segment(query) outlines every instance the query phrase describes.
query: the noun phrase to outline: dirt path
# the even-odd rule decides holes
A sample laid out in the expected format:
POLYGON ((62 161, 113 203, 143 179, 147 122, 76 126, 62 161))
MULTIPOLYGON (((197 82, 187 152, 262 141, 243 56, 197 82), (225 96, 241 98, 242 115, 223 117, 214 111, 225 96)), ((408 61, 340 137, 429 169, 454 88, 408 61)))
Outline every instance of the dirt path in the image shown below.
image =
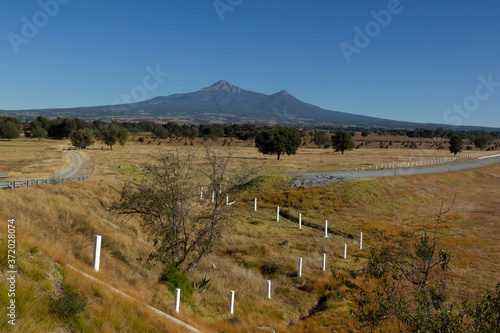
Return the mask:
POLYGON ((308 187, 328 185, 345 179, 363 178, 384 177, 423 174, 440 173, 464 170, 500 163, 500 155, 494 155, 492 156, 486 156, 473 160, 421 167, 409 168, 392 169, 361 171, 338 172, 318 173, 296 173, 299 175, 304 175, 306 177, 290 182, 289 186, 292 188, 302 186, 308 187))
POLYGON ((76 151, 64 150, 64 152, 68 154, 71 158, 70 163, 65 170, 55 175, 56 178, 64 178, 75 177, 82 168, 83 166, 83 161, 81 155, 77 152, 76 151))

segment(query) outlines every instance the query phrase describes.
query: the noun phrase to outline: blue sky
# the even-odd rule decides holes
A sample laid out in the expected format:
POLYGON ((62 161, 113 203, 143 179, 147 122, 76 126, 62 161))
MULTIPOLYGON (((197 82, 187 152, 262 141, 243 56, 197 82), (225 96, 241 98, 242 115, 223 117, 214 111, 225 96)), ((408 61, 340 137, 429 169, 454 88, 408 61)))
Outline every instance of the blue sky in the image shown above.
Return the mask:
POLYGON ((57 108, 113 104, 134 92, 134 102, 159 96, 195 91, 222 79, 245 89, 270 94, 284 89, 301 100, 331 110, 406 121, 500 127, 500 1, 457 0, 453 1, 419 0, 360 1, 348 0, 312 1, 282 0, 177 0, 122 1, 114 0, 42 0, 38 1, 3 1, 0 6, 0 109, 57 108), (144 79, 151 70, 160 72, 159 80, 149 82, 144 90, 144 79))

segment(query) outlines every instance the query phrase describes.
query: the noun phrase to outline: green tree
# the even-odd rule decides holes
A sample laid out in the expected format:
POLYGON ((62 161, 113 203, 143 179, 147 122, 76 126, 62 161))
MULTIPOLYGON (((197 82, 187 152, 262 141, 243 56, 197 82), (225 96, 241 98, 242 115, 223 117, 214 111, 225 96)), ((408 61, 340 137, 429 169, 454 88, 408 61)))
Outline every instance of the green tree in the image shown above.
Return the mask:
POLYGON ((156 124, 155 128, 153 129, 152 134, 156 137, 161 139, 165 139, 169 137, 170 134, 168 130, 163 126, 159 124, 156 124))
POLYGON ((442 128, 436 128, 434 131, 433 137, 438 138, 446 137, 445 136, 446 131, 442 128))
POLYGON ((344 130, 339 130, 332 136, 332 140, 333 148, 337 151, 341 151, 343 155, 345 150, 353 150, 355 146, 354 142, 352 138, 352 133, 344 130))
POLYGON ((313 133, 313 141, 318 147, 322 147, 327 148, 331 145, 331 139, 327 132, 325 131, 319 130, 315 130, 313 133))
POLYGON ((219 138, 223 137, 225 135, 224 126, 221 124, 216 123, 211 126, 211 133, 210 135, 211 139, 215 141, 216 140, 219 138))
POLYGON ((370 133, 370 130, 363 130, 361 133, 362 137, 366 137, 370 135, 371 131, 370 133))
POLYGON ((46 117, 40 116, 38 116, 35 120, 35 122, 39 124, 40 126, 46 130, 48 130, 47 129, 49 125, 49 121, 46 117))
POLYGON ((193 140, 193 139, 197 138, 199 134, 198 127, 194 125, 191 125, 183 131, 184 135, 185 136, 193 140))
POLYGON ((37 123, 31 132, 31 136, 34 138, 39 138, 39 141, 41 141, 41 138, 46 138, 47 136, 47 131, 42 126, 37 123))
POLYGON ((90 146, 93 142, 93 135, 90 129, 88 128, 84 128, 86 129, 79 129, 72 135, 71 139, 72 145, 76 147, 77 148, 84 149, 88 146, 90 146))
POLYGON ((1 136, 6 139, 11 140, 11 139, 19 137, 20 133, 20 129, 18 125, 14 121, 10 120, 6 120, 3 124, 1 128, 1 136))
POLYGON ((121 147, 125 145, 128 138, 128 132, 125 128, 121 127, 120 127, 118 131, 118 141, 121 147))
POLYGON ((49 137, 53 138, 58 139, 70 138, 73 133, 77 130, 77 124, 74 120, 65 118, 57 118, 59 119, 51 120, 49 123, 47 131, 49 137))
POLYGON ((274 126, 265 129, 259 132, 255 140, 255 145, 260 153, 273 155, 276 154, 279 161, 281 154, 294 155, 301 144, 301 139, 299 130, 298 129, 279 126, 274 126))
POLYGON ((489 135, 480 135, 476 137, 475 136, 473 143, 474 141, 474 145, 481 150, 484 150, 492 140, 492 137, 489 135))
POLYGON ((121 146, 124 146, 128 137, 128 133, 125 128, 116 123, 108 123, 105 127, 100 129, 100 137, 102 137, 102 140, 106 145, 110 146, 111 151, 113 146, 118 141, 121 146))
POLYGON ((455 135, 451 137, 449 143, 450 144, 449 148, 450 152, 454 154, 455 156, 462 151, 463 147, 463 141, 461 137, 457 135, 455 135))

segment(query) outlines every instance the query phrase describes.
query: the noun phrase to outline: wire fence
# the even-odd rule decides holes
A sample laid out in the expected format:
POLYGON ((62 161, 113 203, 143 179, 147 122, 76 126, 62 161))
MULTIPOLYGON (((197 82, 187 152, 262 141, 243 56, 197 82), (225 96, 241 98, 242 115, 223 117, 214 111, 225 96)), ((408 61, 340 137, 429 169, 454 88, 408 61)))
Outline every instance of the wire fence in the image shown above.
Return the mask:
POLYGON ((81 176, 79 177, 75 177, 55 178, 51 178, 35 180, 15 181, 8 181, 0 182, 0 189, 9 188, 13 189, 17 187, 27 187, 32 186, 37 187, 42 184, 48 184, 63 183, 67 181, 80 181, 85 180, 89 177, 85 176, 81 176))

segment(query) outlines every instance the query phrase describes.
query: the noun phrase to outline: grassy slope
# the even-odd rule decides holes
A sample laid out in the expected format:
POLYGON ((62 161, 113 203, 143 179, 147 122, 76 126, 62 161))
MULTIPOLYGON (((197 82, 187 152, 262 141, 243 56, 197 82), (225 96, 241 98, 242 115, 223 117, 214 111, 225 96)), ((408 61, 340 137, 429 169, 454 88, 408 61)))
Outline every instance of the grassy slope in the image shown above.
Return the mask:
MULTIPOLYGON (((348 272, 360 269, 372 246, 405 241, 409 235, 411 219, 417 227, 431 227, 441 200, 456 191, 457 199, 452 211, 445 216, 443 227, 443 244, 455 254, 452 264, 455 279, 451 289, 457 298, 493 285, 497 282, 490 277, 500 275, 499 237, 500 195, 498 189, 499 166, 449 174, 346 181, 328 186, 309 189, 286 189, 285 183, 293 176, 267 175, 237 194, 231 222, 234 227, 217 248, 190 276, 196 281, 205 276, 212 279, 212 286, 207 292, 195 294, 190 302, 182 304, 181 318, 198 322, 204 330, 235 332, 254 331, 257 326, 271 326, 280 331, 319 331, 323 328, 354 331, 354 325, 348 315, 349 305, 328 272, 320 272, 321 254, 327 253, 327 265, 348 272), (230 316, 227 311, 229 289, 236 292, 235 316, 230 316), (304 257, 304 271, 301 279, 296 276, 298 256, 304 257), (272 300, 264 298, 267 279, 272 280, 272 300), (356 243, 359 230, 364 232, 364 251, 359 250, 356 243), (329 219, 330 237, 324 239, 322 228, 325 219, 329 219), (296 217, 299 212, 303 213, 304 228, 298 231, 296 217), (342 245, 348 243, 348 260, 341 259, 342 245), (253 212, 253 199, 256 195, 260 199, 258 212, 253 212), (276 222, 275 208, 279 203, 283 216, 276 222), (281 245, 285 240, 290 241, 287 246, 281 245)), ((6 239, 6 219, 14 217, 18 226, 18 262, 20 271, 18 288, 19 312, 18 331, 51 331, 61 328, 72 328, 83 331, 96 331, 103 327, 105 331, 171 331, 172 326, 132 302, 114 294, 105 287, 87 280, 64 266, 70 264, 167 313, 172 313, 173 305, 172 293, 156 283, 159 268, 136 259, 146 257, 151 248, 137 239, 148 239, 141 232, 136 220, 126 220, 108 213, 104 208, 116 195, 124 179, 140 178, 140 170, 134 166, 143 163, 151 147, 133 144, 113 151, 97 150, 88 152, 97 172, 88 182, 41 186, 37 189, 21 189, 0 191, 0 220, 2 239, 6 239), (85 292, 90 302, 80 319, 73 323, 64 322, 48 313, 48 296, 56 290, 61 280, 85 292), (100 273, 92 272, 92 242, 95 234, 103 234, 103 250, 100 273), (122 227, 117 229, 104 222, 103 218, 122 227)), ((288 169, 321 167, 321 161, 310 162, 304 154, 284 158, 288 169)), ((244 150, 235 161, 240 166, 253 159, 252 152, 244 150)), ((261 157, 256 164, 275 171, 274 159, 261 157)), ((5 271, 6 241, 0 247, 2 270, 5 271)), ((6 284, 3 278, 0 287, 0 297, 6 298, 6 284)), ((364 149, 352 153, 362 154, 364 149)))

